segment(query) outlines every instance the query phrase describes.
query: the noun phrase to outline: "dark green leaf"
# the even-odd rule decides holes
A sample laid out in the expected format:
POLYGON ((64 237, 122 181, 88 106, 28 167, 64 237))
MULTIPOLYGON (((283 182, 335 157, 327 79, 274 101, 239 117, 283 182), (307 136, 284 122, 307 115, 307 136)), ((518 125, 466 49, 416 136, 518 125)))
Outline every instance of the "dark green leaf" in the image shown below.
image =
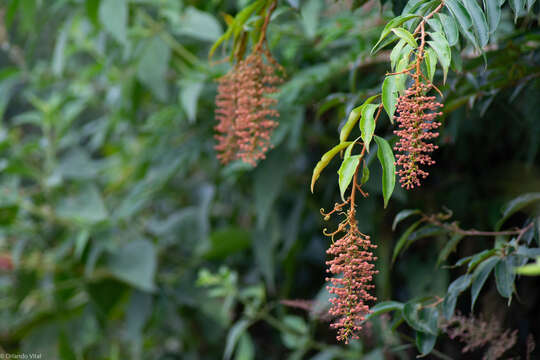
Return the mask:
POLYGON ((413 215, 420 214, 421 214, 421 211, 417 209, 407 209, 400 211, 395 217, 392 226, 392 230, 395 230, 396 227, 400 222, 413 215))
POLYGON ((479 41, 480 46, 483 47, 488 44, 489 36, 489 30, 485 15, 482 9, 476 0, 472 1, 464 1, 463 3, 466 9, 471 17, 473 27, 476 37, 479 41))
POLYGON ((384 313, 390 312, 393 311, 402 311, 404 306, 404 304, 399 302, 393 301, 385 301, 379 303, 370 309, 370 313, 366 316, 365 321, 367 321, 373 317, 375 317, 384 313))
POLYGON ((344 200, 344 194, 351 182, 359 164, 360 158, 359 154, 348 158, 344 159, 338 171, 339 179, 338 184, 339 182, 340 193, 343 200, 344 200))
POLYGON ((225 346, 224 359, 227 360, 231 359, 237 343, 240 338, 251 324, 250 320, 242 319, 234 324, 229 331, 227 337, 225 346))
POLYGON ((512 215, 518 211, 536 202, 540 201, 540 193, 528 193, 520 196, 516 198, 511 201, 504 207, 502 217, 495 226, 496 230, 499 230, 506 220, 512 215))
POLYGON ((377 152, 377 156, 381 164, 382 170, 382 188, 384 203, 385 209, 391 196, 393 192, 395 184, 395 161, 393 153, 391 148, 387 141, 381 137, 375 136, 375 140, 378 146, 377 152))
POLYGON ((348 147, 353 142, 343 142, 337 145, 333 148, 325 153, 321 158, 321 159, 316 165, 313 171, 311 182, 311 191, 313 194, 314 186, 315 184, 320 175, 320 174, 333 158, 336 155, 342 150, 348 147))
POLYGON ((459 243, 464 237, 465 236, 457 233, 452 235, 451 239, 445 244, 444 248, 440 251, 439 256, 437 262, 437 266, 439 266, 442 262, 446 260, 450 254, 454 251, 459 243))
POLYGON ((452 16, 449 16, 443 13, 438 13, 437 15, 440 20, 446 36, 450 46, 456 45, 459 39, 459 35, 458 28, 456 22, 452 16))
POLYGON ((405 14, 396 17, 389 21, 384 28, 378 41, 375 45, 371 51, 372 54, 379 50, 383 46, 381 46, 384 39, 391 33, 393 28, 397 28, 398 27, 407 21, 420 16, 413 14, 405 14))
POLYGON ((454 312, 456 304, 457 298, 459 294, 466 290, 471 284, 472 275, 466 274, 459 277, 455 280, 449 285, 447 293, 443 302, 443 314, 446 319, 450 319, 454 312))
POLYGON ((499 260, 497 257, 492 257, 482 262, 478 267, 477 267, 472 276, 471 297, 472 302, 471 305, 471 311, 473 311, 475 303, 480 292, 483 286, 489 275, 499 260))
POLYGON ((107 262, 109 270, 113 276, 143 291, 155 291, 154 279, 157 265, 157 254, 153 243, 143 239, 131 241, 117 249, 109 257, 107 262))
POLYGON ((503 297, 510 299, 512 295, 514 287, 514 283, 515 275, 512 265, 510 263, 508 258, 503 258, 498 261, 495 267, 495 274, 497 289, 500 295, 503 297))
POLYGON ((379 105, 371 104, 364 104, 362 110, 362 115, 360 121, 361 137, 363 141, 367 151, 369 154, 369 149, 370 143, 372 139, 375 128, 374 113, 378 109, 379 105))
POLYGON ((416 332, 416 344, 417 348, 421 355, 426 355, 430 354, 434 347, 436 342, 437 336, 435 335, 422 332, 416 332))
POLYGON ((410 226, 402 235, 396 244, 394 248, 392 259, 392 262, 394 262, 401 251, 407 243, 410 235, 422 222, 421 219, 410 226))
POLYGON ((101 0, 99 10, 99 18, 106 31, 110 33, 115 39, 121 43, 125 43, 127 40, 127 31, 128 9, 128 4, 126 0, 101 0))
POLYGON ((497 28, 500 21, 501 15, 501 7, 499 4, 499 0, 483 0, 486 13, 487 17, 487 21, 489 26, 489 32, 490 34, 494 33, 497 28))
POLYGON ((385 110, 391 122, 393 123, 394 115, 396 107, 399 94, 398 84, 398 80, 399 80, 397 75, 391 75, 387 76, 383 82, 382 89, 382 102, 385 110))

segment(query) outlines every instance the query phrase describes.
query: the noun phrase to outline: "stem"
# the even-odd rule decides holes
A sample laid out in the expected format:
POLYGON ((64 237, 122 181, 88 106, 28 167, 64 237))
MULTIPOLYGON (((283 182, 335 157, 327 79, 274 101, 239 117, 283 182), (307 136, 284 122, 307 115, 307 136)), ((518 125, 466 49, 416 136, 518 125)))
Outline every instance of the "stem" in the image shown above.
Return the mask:
POLYGON ((274 10, 276 9, 277 5, 277 0, 274 0, 268 9, 266 15, 264 22, 261 28, 261 32, 259 40, 254 49, 254 51, 256 51, 260 49, 263 45, 266 40, 266 34, 267 28, 269 24, 271 16, 274 10))
POLYGON ((523 228, 513 230, 499 231, 480 231, 475 229, 471 229, 467 230, 462 229, 455 223, 450 224, 444 223, 436 219, 435 215, 428 216, 424 215, 422 219, 423 220, 430 223, 448 230, 452 232, 460 234, 466 236, 487 236, 510 235, 518 235, 519 240, 535 223, 531 223, 523 228))

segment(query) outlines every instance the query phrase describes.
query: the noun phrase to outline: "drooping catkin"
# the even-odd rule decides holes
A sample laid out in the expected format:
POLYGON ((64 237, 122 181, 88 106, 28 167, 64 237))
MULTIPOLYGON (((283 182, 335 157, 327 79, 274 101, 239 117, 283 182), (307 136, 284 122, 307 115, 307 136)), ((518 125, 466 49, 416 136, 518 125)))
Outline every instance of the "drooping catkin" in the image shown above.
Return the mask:
POLYGON ((279 112, 275 109, 276 99, 270 96, 278 91, 277 85, 283 81, 277 74, 280 67, 266 50, 256 50, 245 59, 237 63, 231 70, 219 80, 218 93, 216 100, 216 119, 218 123, 215 128, 218 133, 216 137, 218 144, 214 147, 218 152, 218 159, 225 164, 238 159, 255 166, 259 160, 264 159, 266 153, 271 147, 270 137, 273 131, 278 125, 276 120, 279 116, 279 112))

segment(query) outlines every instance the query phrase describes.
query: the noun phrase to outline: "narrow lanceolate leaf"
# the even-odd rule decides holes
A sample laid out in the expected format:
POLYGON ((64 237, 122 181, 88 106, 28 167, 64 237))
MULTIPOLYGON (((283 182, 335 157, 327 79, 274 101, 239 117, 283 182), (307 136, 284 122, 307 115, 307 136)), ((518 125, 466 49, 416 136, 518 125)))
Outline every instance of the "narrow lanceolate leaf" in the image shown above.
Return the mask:
POLYGON ((456 22, 452 16, 449 16, 443 13, 438 13, 437 15, 439 18, 450 46, 453 46, 457 44, 459 37, 459 31, 456 22))
POLYGON ((350 113, 347 121, 342 128, 340 132, 340 143, 342 143, 346 141, 347 140, 350 133, 354 127, 354 126, 360 117, 361 116, 362 106, 357 106, 359 107, 354 108, 350 113))
POLYGON ((406 43, 404 39, 400 39, 400 41, 396 44, 392 50, 390 55, 391 65, 391 69, 394 70, 398 60, 401 54, 401 52, 406 43))
POLYGON ((418 45, 412 34, 407 30, 402 28, 393 28, 392 31, 395 34, 401 39, 406 41, 411 47, 416 48, 418 47, 418 45))
POLYGON ((383 41, 388 35, 392 33, 392 29, 398 27, 407 21, 414 18, 419 16, 415 14, 408 14, 404 15, 401 15, 392 19, 393 20, 389 21, 383 30, 379 39, 371 51, 372 54, 379 50, 382 47, 383 41))
POLYGON ((479 45, 474 35, 471 30, 472 25, 472 21, 470 16, 460 1, 456 0, 446 0, 445 5, 450 11, 453 15, 459 25, 461 31, 467 40, 473 44, 477 48, 479 48, 479 45))
POLYGON ((363 167, 361 181, 360 185, 362 186, 363 185, 369 180, 370 174, 369 167, 367 166, 367 162, 365 161, 363 165, 363 167))
POLYGON ((422 332, 417 332, 416 335, 416 345, 418 350, 422 356, 428 355, 434 348, 436 342, 437 336, 435 335, 430 334, 422 332))
POLYGON ((496 29, 500 21, 501 15, 501 7, 499 4, 499 0, 483 0, 486 13, 487 17, 487 21, 489 29, 491 35, 496 29))
POLYGON ((455 308, 458 296, 469 287, 471 283, 472 275, 466 274, 459 277, 449 285, 445 298, 443 302, 443 314, 446 319, 450 319, 454 313, 455 308))
POLYGON ((489 275, 499 260, 499 258, 495 257, 491 257, 486 260, 479 265, 474 272, 472 276, 471 299, 472 300, 471 305, 471 312, 474 308, 474 306, 478 296, 483 286, 489 275))
POLYGON ((409 217, 414 215, 421 214, 421 211, 417 209, 407 209, 400 211, 395 217, 392 226, 392 230, 394 231, 398 224, 402 221, 409 217))
POLYGON ((443 82, 446 82, 447 75, 451 60, 451 50, 448 42, 442 33, 434 32, 436 33, 429 33, 429 34, 433 41, 428 41, 428 43, 435 52, 443 69, 443 82))
POLYGON ((536 1, 537 0, 527 0, 527 13, 531 13, 530 12, 532 8, 532 7, 536 1))
POLYGON ((350 184, 356 170, 359 164, 360 159, 360 155, 355 155, 344 159, 338 171, 339 179, 339 186, 342 200, 344 200, 344 194, 350 184))
POLYGON ((370 313, 366 315, 365 320, 366 321, 373 317, 386 313, 393 311, 401 311, 403 310, 404 304, 399 302, 393 301, 385 301, 379 303, 370 309, 370 313))
POLYGON ((511 7, 514 13, 514 21, 517 22, 517 19, 524 8, 525 6, 525 0, 509 0, 510 7, 511 7))
POLYGON ((384 203, 384 207, 386 207, 395 187, 395 162, 394 155, 390 146, 388 142, 384 139, 375 135, 374 138, 378 146, 377 155, 382 167, 382 188, 384 203))
POLYGON ((385 110, 392 124, 394 119, 393 119, 397 103, 398 97, 398 82, 399 78, 396 77, 400 75, 391 75, 387 76, 383 82, 382 89, 382 102, 385 110))
POLYGON ((381 95, 377 94, 368 98, 362 105, 355 108, 350 113, 347 121, 343 127, 340 132, 340 143, 344 142, 347 140, 350 133, 356 124, 361 115, 363 106, 371 103, 375 99, 381 95))
POLYGON ((478 40, 481 47, 483 47, 488 43, 489 37, 489 30, 487 22, 483 11, 476 0, 472 1, 464 1, 463 3, 466 9, 471 17, 473 27, 475 35, 478 40))
POLYGON ((540 202, 540 191, 535 193, 527 193, 520 196, 512 200, 504 207, 503 212, 502 218, 498 221, 495 227, 496 230, 499 230, 506 220, 512 215, 518 211, 536 202, 540 202))
POLYGON ((433 81, 434 75, 436 70, 437 60, 437 56, 435 52, 434 52, 432 48, 427 48, 426 52, 425 53, 425 60, 428 78, 431 81, 433 81))
POLYGON ((413 224, 405 231, 397 242, 394 248, 392 259, 392 263, 394 263, 403 248, 408 241, 408 239, 411 234, 422 222, 423 221, 419 220, 413 224))
POLYGON ((459 243, 464 237, 463 235, 459 234, 454 234, 450 240, 445 244, 444 248, 440 251, 439 256, 437 262, 437 266, 439 266, 442 262, 446 260, 450 254, 454 251, 459 243))
POLYGON ((361 137, 363 141, 367 151, 369 152, 369 148, 374 132, 375 128, 374 113, 378 109, 379 105, 371 104, 367 104, 363 106, 361 119, 360 122, 361 137))
POLYGON ((314 186, 322 171, 329 163, 335 155, 339 153, 342 150, 349 146, 353 142, 345 142, 337 145, 322 156, 320 161, 317 163, 312 175, 311 186, 311 191, 313 194, 314 186))
POLYGON ((508 258, 504 258, 499 260, 495 266, 495 274, 497 289, 500 295, 506 298, 510 299, 513 292, 515 274, 511 265, 508 258))

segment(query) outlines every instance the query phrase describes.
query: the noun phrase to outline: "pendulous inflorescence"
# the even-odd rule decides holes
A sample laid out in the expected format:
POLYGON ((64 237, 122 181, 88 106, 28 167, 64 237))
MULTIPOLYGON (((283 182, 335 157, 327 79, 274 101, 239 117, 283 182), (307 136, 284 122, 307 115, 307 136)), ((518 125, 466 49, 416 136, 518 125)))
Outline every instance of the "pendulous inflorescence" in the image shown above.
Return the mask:
POLYGON ((335 276, 326 278, 328 292, 336 296, 330 299, 331 307, 328 313, 336 319, 330 326, 338 330, 337 340, 347 343, 353 339, 358 339, 358 334, 362 327, 362 323, 370 310, 367 303, 377 299, 369 292, 375 287, 372 283, 373 277, 378 271, 374 269, 375 265, 371 262, 376 260, 371 251, 377 247, 372 243, 369 236, 360 232, 357 225, 354 205, 346 211, 341 210, 348 202, 336 204, 334 210, 327 215, 322 212, 326 219, 335 211, 345 215, 345 219, 334 233, 324 233, 332 239, 332 244, 326 253, 332 257, 327 263, 327 272, 335 276), (342 235, 336 241, 335 238, 337 234, 342 235))
POLYGON ((443 105, 435 101, 435 97, 426 95, 431 88, 431 85, 420 83, 415 83, 398 99, 397 108, 398 115, 396 120, 400 129, 393 132, 400 138, 393 149, 398 153, 396 163, 400 168, 398 173, 400 180, 401 186, 407 189, 411 189, 416 186, 420 186, 420 179, 424 179, 428 176, 428 172, 422 169, 421 166, 429 166, 435 163, 429 154, 439 147, 429 142, 440 134, 434 131, 442 124, 436 121, 436 117, 443 114, 437 110, 443 105))
POLYGON ((274 107, 277 100, 269 96, 277 92, 277 86, 282 80, 276 71, 279 66, 266 50, 257 49, 245 59, 238 62, 231 70, 219 80, 218 93, 216 100, 216 119, 218 123, 215 128, 218 133, 215 137, 219 143, 214 147, 218 152, 218 159, 225 164, 238 159, 255 166, 260 159, 264 159, 266 153, 271 146, 270 139, 272 133, 278 124, 275 119, 279 117, 279 113, 274 107))

